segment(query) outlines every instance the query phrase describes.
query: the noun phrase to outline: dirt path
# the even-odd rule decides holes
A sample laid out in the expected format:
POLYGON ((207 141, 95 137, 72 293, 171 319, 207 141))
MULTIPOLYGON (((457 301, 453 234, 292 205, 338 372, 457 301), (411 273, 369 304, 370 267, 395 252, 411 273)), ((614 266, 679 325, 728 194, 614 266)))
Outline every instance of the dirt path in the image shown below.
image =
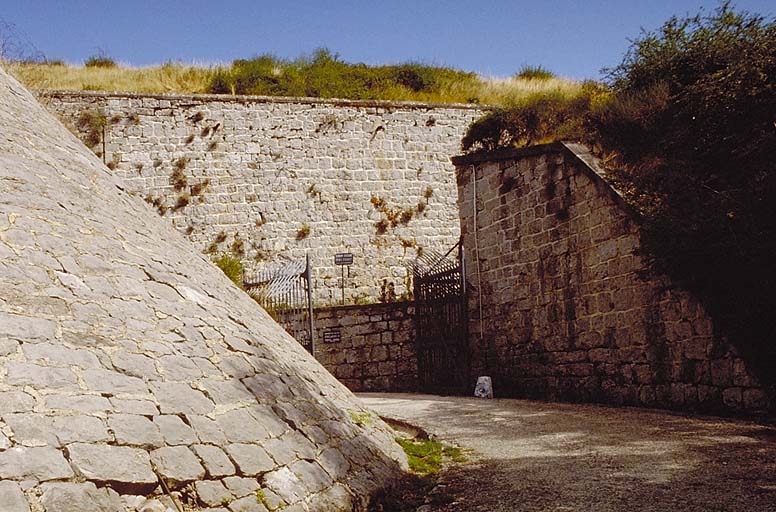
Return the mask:
POLYGON ((425 507, 429 511, 704 511, 776 511, 776 428, 752 422, 682 415, 661 411, 588 405, 545 403, 520 400, 482 400, 471 398, 400 394, 359 394, 361 399, 381 415, 402 420, 419 426, 440 439, 473 450, 470 463, 448 469, 439 476, 439 482, 454 503, 425 507))

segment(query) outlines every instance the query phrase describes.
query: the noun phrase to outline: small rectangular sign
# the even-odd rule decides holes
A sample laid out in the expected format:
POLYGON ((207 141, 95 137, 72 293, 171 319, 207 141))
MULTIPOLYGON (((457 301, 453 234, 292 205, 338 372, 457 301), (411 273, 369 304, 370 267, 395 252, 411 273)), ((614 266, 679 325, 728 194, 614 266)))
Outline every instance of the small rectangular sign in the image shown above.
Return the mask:
POLYGON ((338 329, 326 329, 323 334, 323 338, 325 343, 341 343, 341 331, 338 329))
POLYGON ((334 259, 335 265, 352 265, 353 261, 353 253, 336 253, 334 259))

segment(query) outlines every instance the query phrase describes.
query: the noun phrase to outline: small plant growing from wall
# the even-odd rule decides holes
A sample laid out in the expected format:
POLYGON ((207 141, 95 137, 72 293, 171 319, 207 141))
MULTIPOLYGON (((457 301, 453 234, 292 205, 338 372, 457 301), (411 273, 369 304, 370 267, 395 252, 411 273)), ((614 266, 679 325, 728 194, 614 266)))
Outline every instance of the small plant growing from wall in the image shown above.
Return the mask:
POLYGON ((206 179, 198 183, 193 184, 190 188, 191 196, 198 196, 206 190, 210 183, 210 179, 206 177, 206 179))
POLYGON ((164 202, 163 198, 154 196, 150 195, 145 196, 144 200, 156 208, 159 215, 164 216, 168 209, 164 202))
POLYGON ((93 148, 103 141, 104 131, 107 124, 107 118, 103 109, 97 109, 95 110, 86 110, 81 112, 76 122, 76 126, 81 130, 85 131, 83 141, 88 147, 93 148))
POLYGON ((244 269, 242 263, 239 258, 234 255, 226 253, 223 253, 216 258, 214 262, 219 269, 237 286, 242 289, 243 287, 243 271, 244 269))
POLYGON ((236 234, 230 248, 232 253, 236 255, 241 257, 245 255, 245 244, 243 240, 239 236, 239 234, 236 234))
POLYGON ((133 125, 137 125, 140 123, 140 119, 138 114, 133 112, 128 114, 126 119, 127 119, 128 124, 133 125))
POLYGON ((201 111, 199 111, 194 114, 188 118, 193 124, 196 124, 204 119, 204 113, 201 111))
POLYGON ((422 194, 423 198, 427 200, 431 198, 433 196, 434 192, 432 187, 429 186, 424 189, 422 194))
POLYGON ((296 240, 299 241, 303 240, 309 236, 311 232, 311 229, 309 225, 305 224, 304 224, 297 230, 296 235, 296 240))
POLYGON ((218 147, 218 142, 214 140, 208 144, 207 149, 208 152, 212 152, 215 151, 218 147))
POLYGON ((174 169, 182 172, 186 167, 190 161, 191 160, 187 157, 181 157, 177 159, 176 159, 173 164, 174 169))
POLYGON ((188 179, 180 168, 176 166, 170 176, 170 183, 176 191, 181 191, 188 186, 188 179))
POLYGON ((184 141, 185 144, 191 144, 194 140, 195 136, 192 134, 188 136, 187 136, 185 140, 184 141))
POLYGON ((184 192, 179 195, 173 208, 175 211, 185 208, 189 203, 191 198, 188 192, 184 192))

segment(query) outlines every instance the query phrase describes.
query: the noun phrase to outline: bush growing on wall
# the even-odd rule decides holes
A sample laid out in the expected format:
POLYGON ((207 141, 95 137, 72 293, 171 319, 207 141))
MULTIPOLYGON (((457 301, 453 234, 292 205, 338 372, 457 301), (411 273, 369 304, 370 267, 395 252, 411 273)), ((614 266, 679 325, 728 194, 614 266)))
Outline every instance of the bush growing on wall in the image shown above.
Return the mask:
POLYGON ((550 139, 575 138, 591 144, 603 156, 620 191, 643 213, 642 244, 655 270, 665 273, 701 298, 718 327, 738 347, 767 386, 776 384, 776 266, 773 261, 776 250, 776 135, 776 22, 746 13, 736 13, 726 3, 710 15, 668 20, 659 31, 636 38, 621 64, 609 72, 610 94, 569 104, 545 98, 493 113, 474 124, 464 140, 464 150, 473 151, 525 145, 550 139))

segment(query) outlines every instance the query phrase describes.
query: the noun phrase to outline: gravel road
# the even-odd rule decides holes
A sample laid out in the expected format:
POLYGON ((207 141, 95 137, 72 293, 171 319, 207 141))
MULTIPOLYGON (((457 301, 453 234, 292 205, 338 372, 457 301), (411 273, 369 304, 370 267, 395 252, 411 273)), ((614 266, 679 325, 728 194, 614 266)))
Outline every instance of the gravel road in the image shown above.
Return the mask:
POLYGON ((421 510, 438 512, 467 511, 509 512, 521 511, 776 511, 776 428, 770 425, 748 421, 696 416, 654 410, 502 399, 486 400, 472 398, 401 394, 359 394, 362 400, 382 416, 398 419, 419 426, 442 440, 471 450, 470 462, 449 468, 438 476, 438 482, 454 502, 441 505, 428 505, 421 510))

